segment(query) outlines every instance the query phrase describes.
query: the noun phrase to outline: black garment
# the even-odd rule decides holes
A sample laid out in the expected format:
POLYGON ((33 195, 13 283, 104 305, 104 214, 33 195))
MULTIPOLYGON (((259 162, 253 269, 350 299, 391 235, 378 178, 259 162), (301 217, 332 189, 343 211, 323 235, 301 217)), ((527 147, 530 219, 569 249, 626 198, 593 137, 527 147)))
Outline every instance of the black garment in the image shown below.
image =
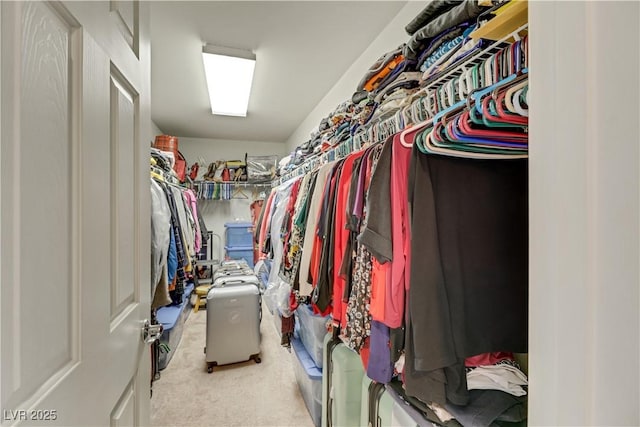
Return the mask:
POLYGON ((332 246, 333 238, 333 229, 335 210, 335 186, 339 177, 343 162, 339 160, 333 168, 327 180, 326 186, 324 190, 321 212, 318 222, 318 236, 322 239, 321 254, 319 269, 317 273, 318 282, 313 291, 312 298, 313 302, 323 313, 331 303, 332 297, 332 278, 333 255, 332 246))
POLYGON ((463 425, 483 427, 496 426, 496 421, 515 422, 520 422, 527 419, 527 400, 526 396, 517 397, 499 390, 469 390, 469 403, 465 406, 458 406, 449 403, 445 405, 445 409, 459 421, 463 425))
POLYGON ((414 146, 410 170, 409 193, 412 231, 411 248, 412 257, 409 296, 409 319, 406 336, 408 373, 413 376, 407 380, 407 392, 425 401, 433 400, 444 405, 439 384, 445 385, 447 399, 455 404, 466 405, 468 397, 464 367, 464 358, 478 354, 499 351, 526 352, 528 321, 528 201, 527 160, 477 160, 422 154, 414 146))
POLYGON ((382 152, 372 173, 371 180, 367 193, 367 224, 365 228, 359 236, 358 241, 366 247, 369 251, 381 264, 391 260, 393 256, 391 231, 390 188, 391 166, 392 157, 393 135, 384 142, 382 152))
POLYGON ((408 35, 412 35, 432 20, 436 18, 461 3, 460 0, 431 0, 427 5, 410 23, 405 26, 405 29, 408 35))
MULTIPOLYGON (((208 230, 202 216, 198 215, 198 220, 200 231, 201 237, 201 241, 203 242, 207 242, 208 236, 208 230)), ((213 244, 211 243, 213 242, 208 242, 209 245, 213 244)))
POLYGON ((395 364, 399 359, 401 355, 404 348, 405 332, 405 328, 403 326, 396 328, 390 328, 390 347, 391 361, 395 364))
POLYGON ((354 160, 352 173, 350 181, 348 200, 345 213, 346 217, 345 228, 350 230, 348 238, 345 247, 344 254, 340 268, 340 274, 345 280, 345 284, 343 290, 343 301, 348 302, 352 287, 352 281, 353 263, 357 232, 357 219, 353 213, 357 192, 360 170, 364 159, 367 154, 366 152, 361 156, 354 160))
POLYGON ((413 59, 417 58, 425 43, 445 30, 467 21, 477 18, 486 8, 480 7, 477 0, 466 0, 461 2, 457 1, 455 6, 446 12, 436 18, 431 20, 413 34, 411 38, 404 47, 403 54, 407 59, 413 59))

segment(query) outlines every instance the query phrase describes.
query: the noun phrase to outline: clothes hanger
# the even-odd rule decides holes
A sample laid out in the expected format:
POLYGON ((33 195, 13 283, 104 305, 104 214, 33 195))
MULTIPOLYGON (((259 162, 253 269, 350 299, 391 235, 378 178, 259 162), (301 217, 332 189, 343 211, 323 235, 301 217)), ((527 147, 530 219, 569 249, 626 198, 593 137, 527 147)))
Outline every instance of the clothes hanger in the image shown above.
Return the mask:
POLYGON ((482 112, 483 110, 482 119, 484 124, 492 128, 491 123, 495 124, 495 127, 511 127, 524 126, 528 125, 528 119, 518 114, 511 114, 503 109, 506 92, 504 91, 499 91, 497 100, 492 97, 485 97, 482 101, 482 112))
POLYGON ((527 110, 522 107, 521 102, 521 96, 523 92, 526 89, 522 88, 517 91, 514 95, 514 100, 513 98, 515 108, 518 113, 519 114, 523 116, 528 117, 528 108, 527 110))
MULTIPOLYGON (((460 117, 448 126, 449 133, 459 140, 466 142, 478 142, 476 141, 465 141, 468 139, 477 139, 484 140, 488 138, 492 141, 519 144, 528 144, 528 135, 523 132, 518 132, 502 128, 475 128, 470 125, 469 112, 465 111, 460 117)), ((489 146, 494 143, 488 142, 489 146)))
POLYGON ((432 126, 433 120, 429 119, 425 121, 417 124, 406 129, 401 132, 399 139, 403 147, 410 148, 414 145, 406 141, 406 136, 411 133, 415 133, 427 127, 432 126))
POLYGON ((483 102, 487 101, 487 107, 486 112, 483 104, 482 114, 479 114, 475 108, 471 108, 469 111, 469 119, 473 124, 490 128, 497 128, 514 127, 515 125, 509 121, 502 119, 495 110, 495 102, 492 97, 484 97, 483 102))
MULTIPOLYGON (((515 114, 508 111, 505 111, 504 106, 508 98, 506 98, 506 92, 501 92, 499 98, 495 103, 497 114, 500 118, 497 120, 507 123, 511 123, 517 125, 528 126, 528 116, 518 113, 517 108, 515 114)), ((524 89, 522 88, 515 92, 515 94, 519 94, 524 89)))
POLYGON ((426 133, 421 141, 419 138, 416 143, 421 152, 427 152, 433 154, 444 155, 452 157, 479 159, 508 159, 527 158, 529 154, 525 151, 520 151, 512 150, 506 151, 499 148, 475 146, 455 145, 443 146, 434 142, 434 133, 426 133))
POLYGON ((515 114, 519 114, 518 113, 515 108, 513 103, 513 99, 514 93, 523 88, 529 85, 527 80, 514 85, 507 89, 505 96, 505 104, 508 110, 515 114))
POLYGON ((424 116, 422 121, 432 117, 438 112, 436 100, 436 95, 435 91, 431 90, 426 95, 422 100, 421 105, 424 109, 424 116))
MULTIPOLYGON (((457 91, 456 90, 457 85, 455 79, 452 79, 447 85, 447 93, 449 105, 451 105, 455 104, 458 100, 456 95, 458 95, 457 91)), ((460 100, 462 99, 464 98, 460 98, 460 100)))
POLYGON ((485 96, 495 90, 513 82, 518 78, 522 78, 522 75, 516 74, 511 74, 510 76, 496 83, 481 89, 475 90, 468 96, 467 101, 469 108, 471 108, 470 103, 471 100, 475 101, 475 107, 479 113, 482 113, 481 108, 481 98, 485 96))
POLYGON ((243 187, 242 185, 232 184, 226 184, 230 186, 229 190, 231 190, 231 194, 230 198, 235 198, 248 199, 249 197, 244 191, 243 187))

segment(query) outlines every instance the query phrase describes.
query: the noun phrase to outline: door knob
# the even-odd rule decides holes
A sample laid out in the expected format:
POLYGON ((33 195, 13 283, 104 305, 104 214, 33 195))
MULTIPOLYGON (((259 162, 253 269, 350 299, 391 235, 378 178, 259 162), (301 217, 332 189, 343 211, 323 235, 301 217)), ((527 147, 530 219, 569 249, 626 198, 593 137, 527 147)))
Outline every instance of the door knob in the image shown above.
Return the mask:
POLYGON ((150 324, 149 320, 145 318, 142 330, 142 338, 145 343, 150 344, 154 343, 155 341, 159 339, 163 332, 163 324, 150 324))

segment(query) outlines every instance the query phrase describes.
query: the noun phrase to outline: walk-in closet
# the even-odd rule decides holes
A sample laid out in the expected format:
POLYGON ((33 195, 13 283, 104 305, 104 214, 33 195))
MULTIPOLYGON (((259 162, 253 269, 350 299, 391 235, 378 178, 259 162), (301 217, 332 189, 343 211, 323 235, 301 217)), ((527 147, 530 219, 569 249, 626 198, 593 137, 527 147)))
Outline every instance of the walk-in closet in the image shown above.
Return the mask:
POLYGON ((0 386, 1 426, 134 426, 379 427, 640 426, 640 61, 640 3, 636 1, 442 0, 400 1, 117 1, 20 1, 0 3, 0 136, 0 386))

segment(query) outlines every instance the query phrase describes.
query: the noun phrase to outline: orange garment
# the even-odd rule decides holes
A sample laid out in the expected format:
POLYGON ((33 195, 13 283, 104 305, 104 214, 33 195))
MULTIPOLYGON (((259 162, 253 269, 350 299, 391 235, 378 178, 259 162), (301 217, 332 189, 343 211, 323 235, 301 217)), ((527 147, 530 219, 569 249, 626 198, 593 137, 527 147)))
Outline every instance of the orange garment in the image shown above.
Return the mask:
POLYGON ((389 62, 381 71, 376 74, 365 83, 364 88, 366 91, 371 92, 375 90, 386 76, 390 74, 404 59, 404 55, 398 55, 389 62))
POLYGON ((168 286, 168 291, 175 291, 177 284, 177 274, 176 274, 173 279, 171 283, 168 286))

